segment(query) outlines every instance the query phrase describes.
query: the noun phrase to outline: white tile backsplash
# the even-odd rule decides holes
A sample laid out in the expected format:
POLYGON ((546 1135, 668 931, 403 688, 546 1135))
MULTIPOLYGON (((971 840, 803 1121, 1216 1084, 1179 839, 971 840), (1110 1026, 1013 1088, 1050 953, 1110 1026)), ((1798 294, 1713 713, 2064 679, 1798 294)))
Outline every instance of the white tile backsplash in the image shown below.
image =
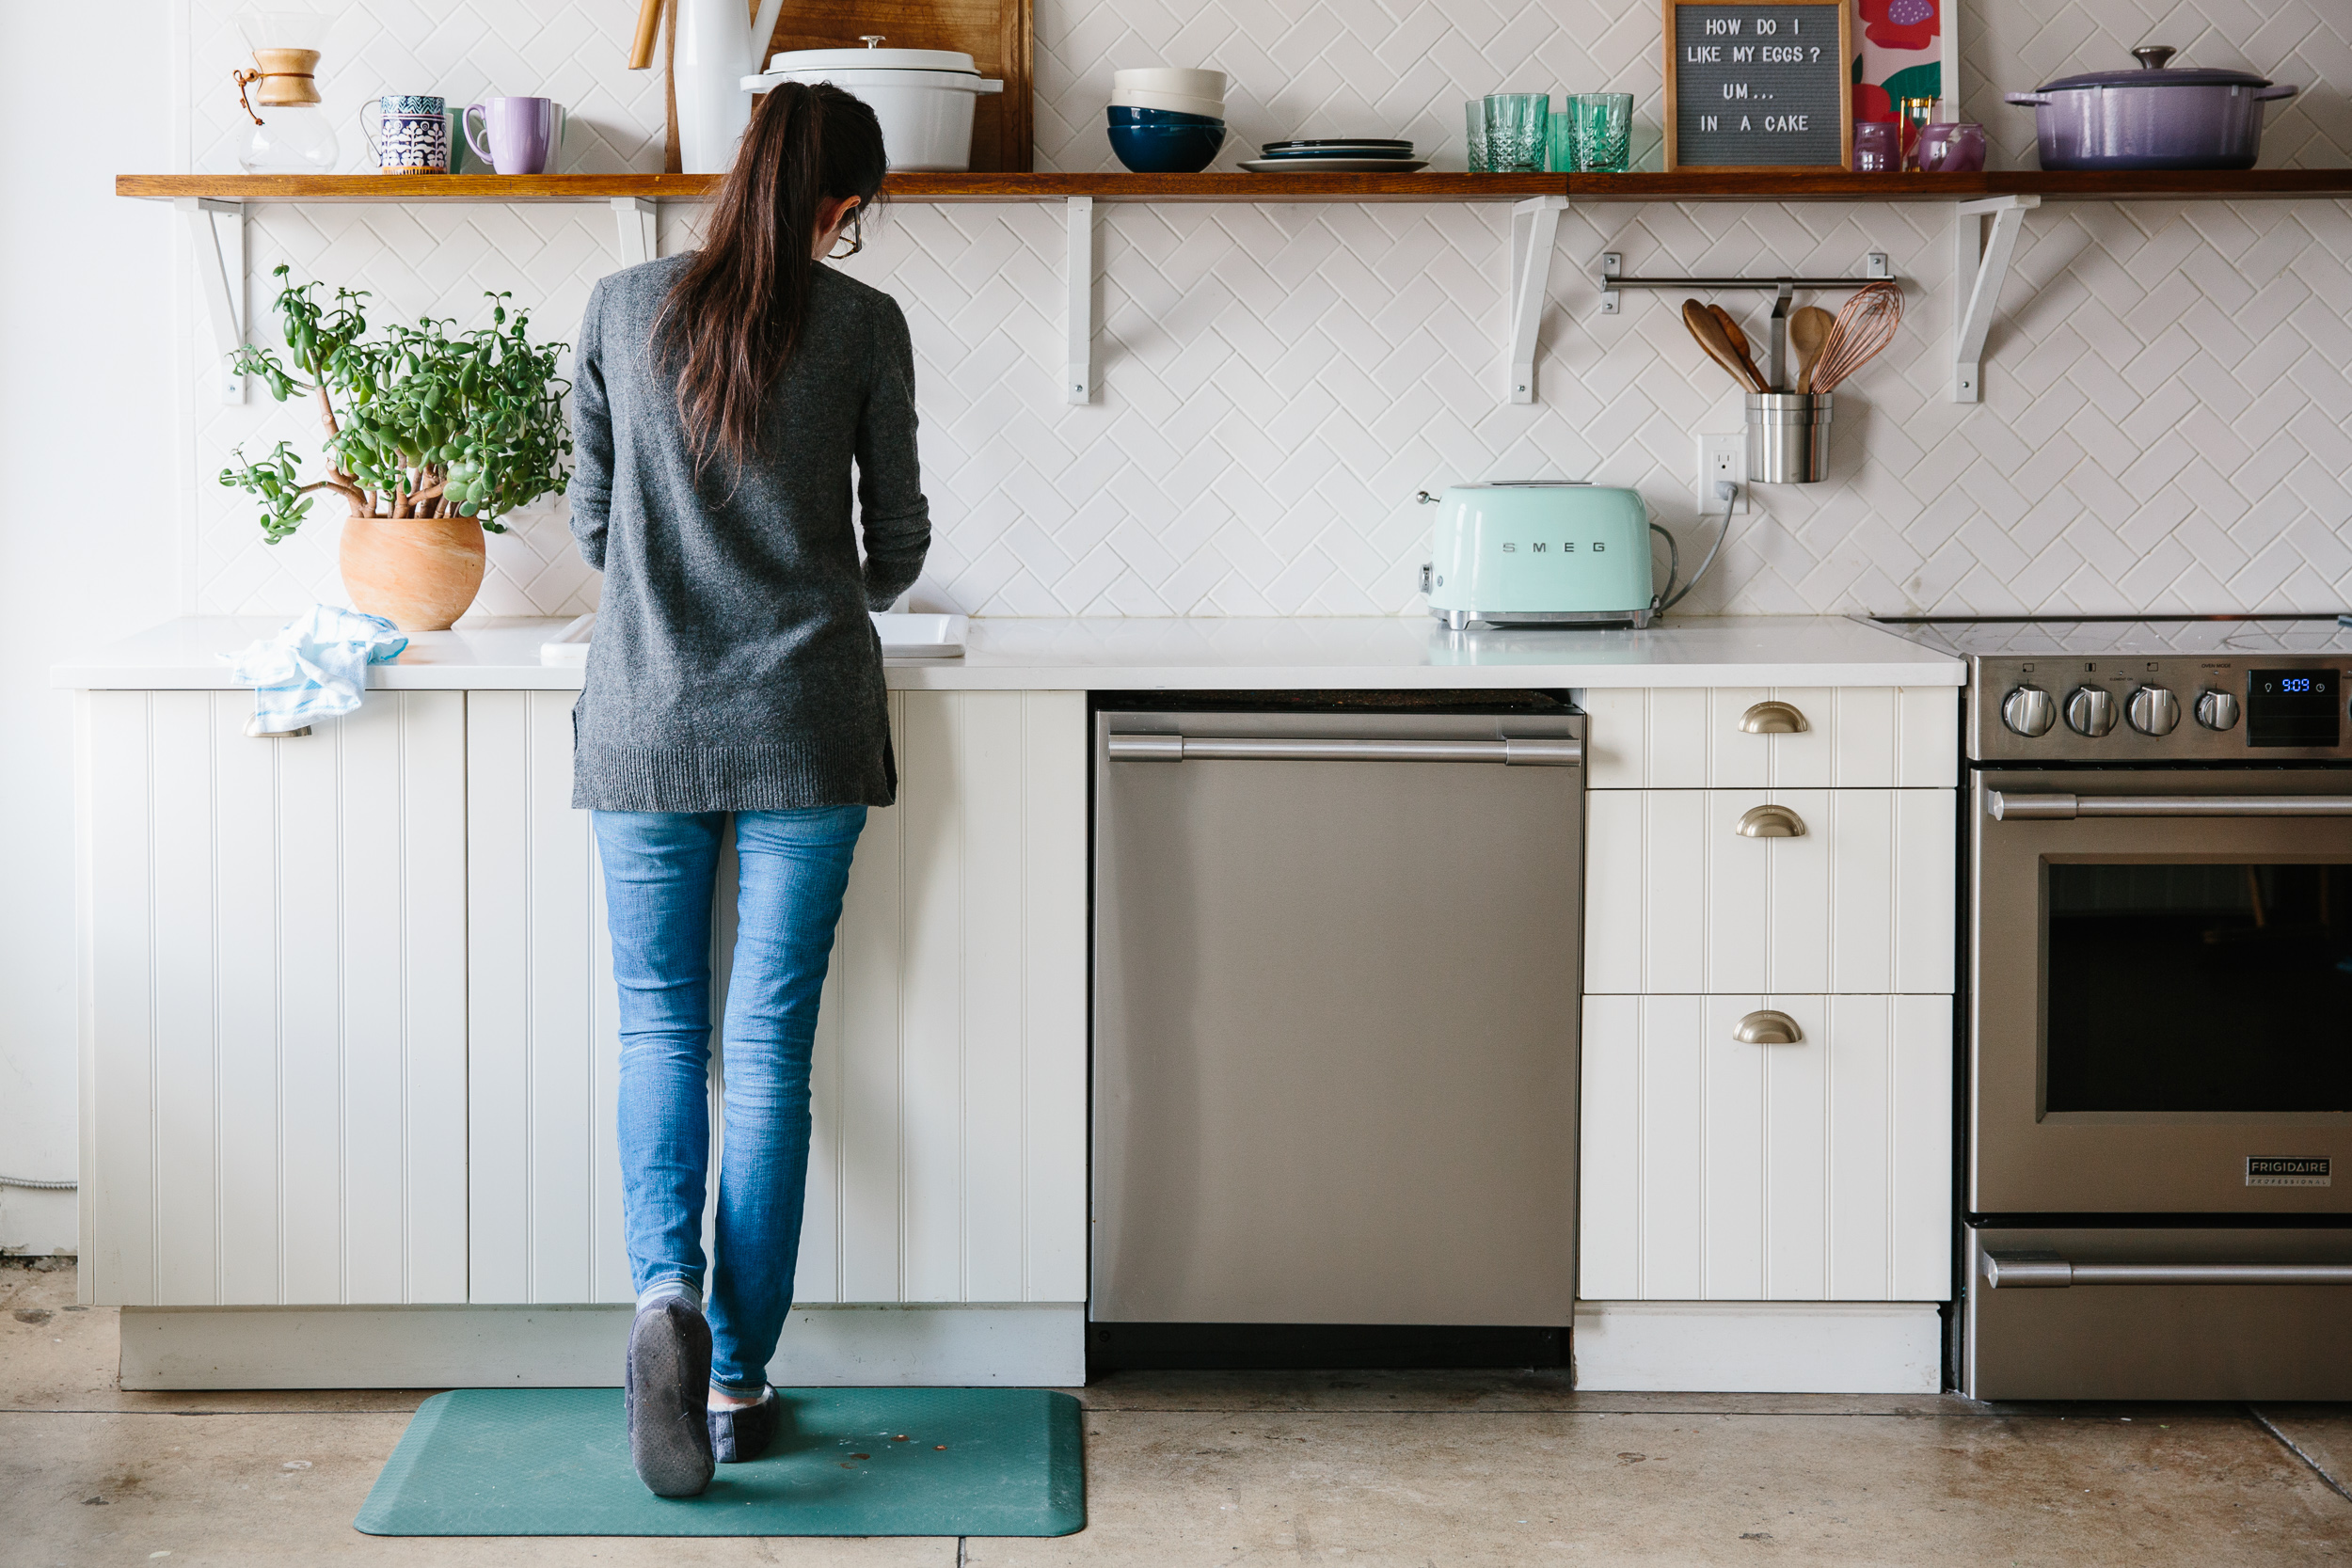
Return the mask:
MULTIPOLYGON (((897 295, 914 325, 935 546, 916 604, 991 615, 1409 612, 1427 526, 1412 494, 1462 479, 1553 476, 1635 485, 1693 554, 1695 433, 1740 427, 1738 395, 1683 334, 1673 295, 1627 293, 1624 314, 1602 317, 1593 275, 1605 249, 1636 273, 1858 272, 1867 250, 1887 250, 1907 285, 1908 315, 1896 345, 1840 393, 1830 483, 1763 489, 1690 608, 1758 612, 2336 609, 2352 598, 2352 202, 2049 203, 2029 216, 1986 354, 1984 404, 1949 404, 1953 216, 1940 204, 1579 204, 1564 217, 1549 279, 1536 405, 1502 402, 1506 211, 1503 206, 1099 206, 1097 403, 1059 402, 1063 211, 1048 205, 898 207, 848 269, 897 295)), ((1236 139, 1394 127, 1459 154, 1459 101, 1491 87, 1632 89, 1655 149, 1657 11, 1572 0, 1538 13, 1430 0, 1288 0, 1239 8, 1040 0, 1039 166, 1108 167, 1096 126, 1111 67, 1156 60, 1227 68, 1236 139)), ((2115 58, 2144 38, 2176 43, 2194 63, 2251 65, 2306 88, 2270 121, 2265 163, 2352 163, 2352 28, 2333 0, 2288 0, 2259 14, 2216 0, 2170 12, 1998 0, 1964 15, 1965 101, 2009 164, 2030 164, 2031 119, 1997 93, 2115 58)), ((373 291, 377 310, 473 318, 483 289, 511 289, 548 336, 570 337, 593 279, 615 266, 612 217, 602 207, 261 207, 250 224, 254 313, 264 314, 273 265, 373 291)), ((623 70, 628 16, 495 0, 412 0, 346 11, 322 69, 331 106, 347 115, 376 90, 544 90, 572 104, 584 168, 660 166, 660 77, 623 70)), ((242 497, 210 483, 235 445, 316 447, 308 409, 220 405, 208 379, 191 387, 199 490, 192 554, 202 612, 280 612, 338 594, 331 515, 279 546, 262 546, 242 497)), ((484 611, 567 613, 593 604, 596 580, 572 554, 557 501, 492 541, 484 611)), ((190 142, 198 169, 232 168, 237 109, 221 83, 240 48, 220 0, 193 0, 190 142)), ((698 208, 665 213, 664 251, 690 245, 698 208)), ((1760 321, 1762 295, 1724 300, 1760 321)))

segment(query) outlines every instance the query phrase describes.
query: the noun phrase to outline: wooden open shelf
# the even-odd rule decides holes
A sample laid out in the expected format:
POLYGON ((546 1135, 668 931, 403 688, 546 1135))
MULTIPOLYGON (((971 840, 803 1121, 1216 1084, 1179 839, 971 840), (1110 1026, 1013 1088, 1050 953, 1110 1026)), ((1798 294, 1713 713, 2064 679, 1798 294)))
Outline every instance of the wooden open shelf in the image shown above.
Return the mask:
MULTIPOLYGON (((1994 171, 1950 175, 1855 174, 1840 170, 1747 176, 1711 171, 1505 176, 1459 173, 1259 175, 1240 171, 1169 176, 1123 173, 901 174, 889 177, 886 197, 909 202, 1034 202, 1087 197, 1104 202, 1512 202, 1558 194, 1581 201, 1969 200, 2010 195, 2032 195, 2047 200, 2352 198, 2352 168, 2295 168, 2248 171, 2108 172, 1994 171)), ((424 174, 398 176, 118 175, 118 196, 152 199, 200 198, 246 203, 424 203, 591 202, 627 198, 691 202, 707 199, 717 177, 680 175, 569 175, 516 177, 424 174)))

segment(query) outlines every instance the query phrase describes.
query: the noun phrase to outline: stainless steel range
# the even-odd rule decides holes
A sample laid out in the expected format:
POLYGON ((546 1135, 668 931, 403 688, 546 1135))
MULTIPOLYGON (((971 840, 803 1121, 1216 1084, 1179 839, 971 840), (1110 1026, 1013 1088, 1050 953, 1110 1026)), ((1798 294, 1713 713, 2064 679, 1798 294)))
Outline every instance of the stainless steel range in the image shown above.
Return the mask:
POLYGON ((1969 900, 1963 1387, 1975 1398, 2352 1398, 2352 634, 2331 617, 1878 623, 1968 659, 1969 900))

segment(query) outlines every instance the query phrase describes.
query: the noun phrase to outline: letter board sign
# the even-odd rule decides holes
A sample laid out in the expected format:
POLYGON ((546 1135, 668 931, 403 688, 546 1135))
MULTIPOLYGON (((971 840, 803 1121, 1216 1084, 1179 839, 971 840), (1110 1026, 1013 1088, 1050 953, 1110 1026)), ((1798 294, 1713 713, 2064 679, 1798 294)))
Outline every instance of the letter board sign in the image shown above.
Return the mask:
POLYGON ((1851 167, 1851 53, 1849 10, 1845 4, 1724 4, 1718 0, 1664 0, 1665 168, 1740 168, 1761 171, 1851 167))

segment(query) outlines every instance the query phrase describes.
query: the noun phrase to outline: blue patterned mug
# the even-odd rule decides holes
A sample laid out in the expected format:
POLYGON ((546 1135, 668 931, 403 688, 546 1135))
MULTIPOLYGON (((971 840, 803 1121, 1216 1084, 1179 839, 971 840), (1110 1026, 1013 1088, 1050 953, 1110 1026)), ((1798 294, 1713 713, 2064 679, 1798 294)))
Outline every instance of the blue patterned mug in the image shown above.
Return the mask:
POLYGON ((386 94, 361 107, 361 128, 382 173, 449 172, 451 140, 446 101, 442 96, 417 94, 386 94))

